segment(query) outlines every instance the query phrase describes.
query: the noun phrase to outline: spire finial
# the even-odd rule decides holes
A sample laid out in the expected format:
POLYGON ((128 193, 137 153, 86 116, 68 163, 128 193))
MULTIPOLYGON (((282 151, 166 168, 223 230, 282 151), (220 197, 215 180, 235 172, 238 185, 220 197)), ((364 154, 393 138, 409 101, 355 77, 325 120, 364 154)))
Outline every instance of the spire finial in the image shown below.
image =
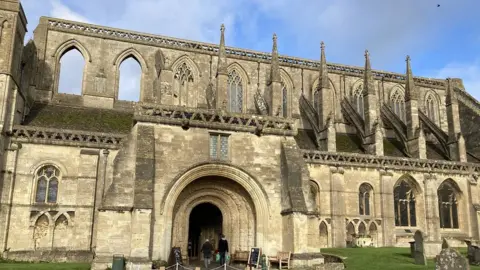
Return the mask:
POLYGON ((366 49, 365 52, 364 56, 367 58, 367 56, 368 58, 370 54, 369 53, 368 49, 366 49))
POLYGON ((217 73, 225 73, 226 71, 227 64, 226 63, 226 57, 225 40, 224 33, 225 31, 225 27, 223 23, 222 23, 220 28, 221 32, 219 48, 218 57, 217 73))
POLYGON ((321 41, 320 46, 322 51, 325 50, 325 45, 323 41, 321 41))
POLYGON ((409 55, 406 56, 406 61, 409 62, 410 62, 411 59, 409 55))
POLYGON ((405 95, 405 99, 406 101, 413 100, 418 100, 418 94, 416 89, 412 71, 411 66, 411 59, 409 55, 407 55, 406 58, 406 76, 405 95))
POLYGON ((271 78, 270 78, 272 82, 279 82, 281 81, 280 74, 278 51, 277 42, 277 37, 276 33, 274 33, 272 38, 273 42, 272 50, 271 69, 271 78))
POLYGON ((223 23, 222 22, 221 27, 220 29, 222 34, 225 32, 225 27, 223 23))
POLYGON ((277 42, 277 37, 276 33, 273 33, 273 41, 276 42, 277 42))

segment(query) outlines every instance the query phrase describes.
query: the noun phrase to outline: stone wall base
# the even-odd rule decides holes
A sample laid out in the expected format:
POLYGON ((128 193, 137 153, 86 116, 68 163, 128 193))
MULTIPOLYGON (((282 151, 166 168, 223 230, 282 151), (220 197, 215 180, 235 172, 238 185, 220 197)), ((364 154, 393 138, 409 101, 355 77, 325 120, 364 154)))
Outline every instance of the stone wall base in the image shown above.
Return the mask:
POLYGON ((324 258, 322 254, 320 253, 294 253, 291 258, 290 267, 313 267, 316 265, 320 265, 324 264, 324 258))
POLYGON ((436 258, 437 255, 439 255, 442 249, 442 243, 440 242, 429 242, 425 241, 423 244, 423 247, 426 258, 430 259, 432 258, 436 258))
MULTIPOLYGON (((152 268, 152 261, 148 259, 144 258, 133 258, 135 257, 129 258, 125 257, 125 263, 126 269, 145 270, 151 270, 152 268)), ((96 256, 91 265, 91 270, 104 270, 108 267, 112 267, 113 260, 113 256, 96 256)))
POLYGON ((93 254, 91 251, 71 250, 44 250, 46 251, 38 250, 34 250, 28 251, 14 251, 4 252, 3 256, 5 259, 17 261, 41 262, 72 262, 91 263, 93 259, 93 254))

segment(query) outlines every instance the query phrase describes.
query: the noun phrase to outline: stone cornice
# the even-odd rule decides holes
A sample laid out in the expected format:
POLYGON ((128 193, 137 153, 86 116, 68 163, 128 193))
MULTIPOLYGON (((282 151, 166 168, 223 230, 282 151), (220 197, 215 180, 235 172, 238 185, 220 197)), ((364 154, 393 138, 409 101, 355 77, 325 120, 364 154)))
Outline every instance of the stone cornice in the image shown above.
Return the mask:
POLYGON ((153 104, 139 103, 136 108, 134 120, 138 122, 146 122, 182 126, 183 128, 196 127, 223 130, 246 132, 257 134, 288 136, 295 136, 297 132, 294 119, 278 117, 253 115, 249 114, 230 113, 225 111, 198 109, 178 106, 158 105, 153 104))
POLYGON ((456 174, 475 175, 480 173, 480 164, 446 161, 424 159, 402 158, 358 154, 344 153, 335 153, 319 151, 301 150, 304 158, 307 163, 311 163, 322 164, 332 166, 353 167, 372 168, 376 168, 384 170, 392 169, 393 170, 416 171, 420 172, 435 173, 439 172, 456 174))
POLYGON ((90 132, 74 130, 57 129, 29 126, 22 126, 18 125, 13 127, 12 133, 8 134, 14 142, 18 142, 40 144, 70 146, 109 149, 118 149, 121 142, 126 136, 122 134, 103 133, 95 132, 90 132))
MULTIPOLYGON (((192 41, 137 32, 95 25, 53 18, 46 18, 48 21, 48 29, 53 30, 83 35, 123 41, 186 51, 198 52, 211 55, 218 55, 219 46, 214 44, 192 41)), ((226 47, 226 53, 229 58, 235 58, 271 64, 271 54, 257 51, 226 47)), ((305 59, 286 56, 279 56, 279 62, 281 66, 290 66, 305 69, 318 70, 321 62, 305 59)), ((364 68, 330 63, 327 63, 328 72, 360 77, 364 75, 364 68)), ((377 79, 382 80, 401 83, 405 83, 406 79, 405 74, 372 70, 373 77, 377 79)), ((441 89, 445 89, 446 85, 445 80, 433 79, 421 77, 414 77, 415 85, 441 89)))

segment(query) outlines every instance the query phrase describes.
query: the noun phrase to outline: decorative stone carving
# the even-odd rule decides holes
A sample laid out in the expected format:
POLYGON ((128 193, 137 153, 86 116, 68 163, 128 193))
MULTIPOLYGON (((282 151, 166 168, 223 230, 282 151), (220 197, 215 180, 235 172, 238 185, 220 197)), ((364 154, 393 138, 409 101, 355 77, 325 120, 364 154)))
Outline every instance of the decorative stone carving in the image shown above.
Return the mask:
POLYGON ((112 149, 117 149, 120 143, 125 136, 124 135, 104 133, 67 130, 62 130, 56 129, 25 126, 14 126, 11 136, 13 141, 18 142, 40 143, 85 146, 89 146, 98 148, 102 147, 112 149))
POLYGON ((216 94, 213 83, 211 82, 207 85, 206 92, 206 97, 207 105, 209 109, 214 109, 216 105, 216 94))
POLYGON ((261 93, 257 90, 257 91, 254 96, 255 105, 258 113, 262 115, 267 115, 268 113, 268 105, 265 99, 261 93))
POLYGON ((434 171, 437 173, 449 173, 453 172, 461 174, 470 174, 472 171, 480 174, 480 164, 474 163, 466 163, 434 160, 416 159, 411 158, 407 159, 393 157, 358 154, 344 153, 336 153, 308 150, 302 150, 305 161, 309 163, 316 163, 337 166, 342 165, 342 166, 370 168, 379 168, 384 170, 389 169, 397 169, 409 171, 429 172, 434 171))
POLYGON ((139 104, 136 109, 135 120, 140 121, 158 123, 164 123, 181 125, 188 119, 190 127, 207 127, 217 129, 257 133, 261 125, 261 133, 267 134, 287 136, 292 136, 296 134, 296 130, 294 126, 294 120, 281 117, 264 116, 260 117, 259 116, 236 113, 231 113, 224 111, 219 112, 217 111, 197 109, 177 106, 158 105, 148 104, 139 104))

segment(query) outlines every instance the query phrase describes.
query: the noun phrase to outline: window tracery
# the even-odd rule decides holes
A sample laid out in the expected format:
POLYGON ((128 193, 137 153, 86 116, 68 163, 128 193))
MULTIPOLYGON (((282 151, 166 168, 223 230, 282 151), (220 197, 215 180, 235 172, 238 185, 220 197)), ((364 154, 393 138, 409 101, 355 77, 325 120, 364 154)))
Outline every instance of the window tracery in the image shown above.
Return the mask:
POLYGON ((363 84, 359 84, 357 87, 352 90, 351 95, 352 103, 355 108, 363 120, 365 115, 364 110, 364 91, 363 84))
POLYGON ((436 100, 433 94, 432 93, 428 93, 425 100, 425 105, 426 113, 427 117, 431 120, 436 124, 438 124, 439 117, 438 114, 438 105, 436 100))
POLYGON ((448 181, 444 181, 437 190, 440 218, 440 228, 459 228, 458 215, 458 211, 456 189, 453 184, 448 181))
POLYGON ((188 92, 190 87, 194 80, 193 73, 189 66, 185 62, 178 66, 175 72, 174 79, 174 91, 173 95, 174 99, 174 105, 186 106, 188 103, 188 92))
POLYGON ((362 215, 371 215, 371 211, 370 207, 371 203, 370 202, 372 194, 373 189, 371 185, 367 183, 363 183, 359 188, 359 214, 362 215))
POLYGON ((403 94, 400 90, 397 89, 391 94, 390 99, 390 105, 394 113, 404 122, 406 121, 405 104, 405 98, 403 94))
POLYGON ((228 85, 229 111, 231 112, 235 112, 239 113, 242 112, 243 104, 243 87, 242 80, 240 76, 236 71, 237 70, 233 70, 229 72, 228 77, 228 82, 227 80, 228 85))
POLYGON ((410 184, 403 180, 395 186, 394 191, 394 197, 395 219, 395 226, 416 226, 415 196, 414 191, 410 185, 410 184))
POLYGON ((60 173, 58 169, 51 165, 46 165, 41 168, 37 171, 36 178, 36 186, 35 203, 57 203, 58 185, 59 181, 60 173))

